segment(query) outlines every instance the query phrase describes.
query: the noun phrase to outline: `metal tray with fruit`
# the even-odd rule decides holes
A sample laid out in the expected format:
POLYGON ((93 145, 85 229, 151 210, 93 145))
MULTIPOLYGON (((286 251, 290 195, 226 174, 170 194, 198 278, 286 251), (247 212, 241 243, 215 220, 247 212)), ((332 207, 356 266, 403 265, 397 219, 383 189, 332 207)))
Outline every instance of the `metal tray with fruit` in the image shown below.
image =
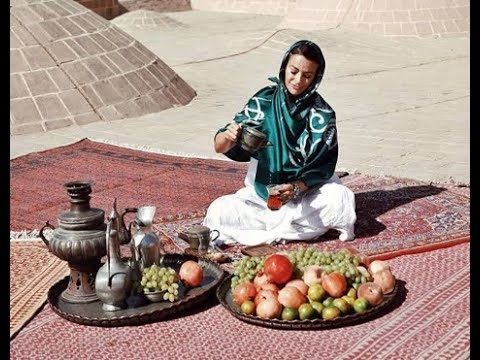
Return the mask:
POLYGON ((100 300, 87 303, 71 303, 64 300, 61 295, 68 285, 69 277, 64 278, 52 286, 48 293, 48 300, 53 311, 67 320, 80 324, 94 326, 109 327, 139 325, 158 321, 177 316, 206 300, 214 293, 217 287, 224 278, 226 274, 216 263, 205 258, 184 254, 166 254, 162 261, 161 266, 170 267, 178 272, 182 264, 190 259, 196 262, 203 268, 203 279, 199 286, 186 288, 181 286, 178 298, 174 301, 163 298, 165 292, 161 292, 161 297, 155 297, 156 293, 150 293, 150 299, 141 295, 132 296, 127 299, 128 306, 124 309, 113 311, 104 311, 100 300))
POLYGON ((361 257, 346 250, 338 252, 323 252, 313 249, 278 253, 265 256, 245 257, 235 264, 235 272, 223 280, 216 291, 218 300, 236 318, 249 323, 266 327, 282 329, 326 329, 354 325, 384 315, 400 304, 405 291, 402 291, 403 282, 395 279, 387 262, 377 260, 367 264, 363 263, 361 257))
POLYGON ((368 309, 362 313, 353 313, 341 316, 334 319, 327 319, 317 318, 301 320, 299 319, 290 320, 274 319, 266 319, 253 315, 248 315, 243 312, 239 306, 234 303, 231 288, 231 281, 232 275, 223 280, 217 290, 217 297, 222 305, 234 316, 240 320, 249 323, 265 327, 280 329, 304 330, 325 329, 355 325, 375 318, 383 315, 391 310, 393 303, 399 291, 400 284, 397 280, 394 290, 385 296, 382 303, 368 309))

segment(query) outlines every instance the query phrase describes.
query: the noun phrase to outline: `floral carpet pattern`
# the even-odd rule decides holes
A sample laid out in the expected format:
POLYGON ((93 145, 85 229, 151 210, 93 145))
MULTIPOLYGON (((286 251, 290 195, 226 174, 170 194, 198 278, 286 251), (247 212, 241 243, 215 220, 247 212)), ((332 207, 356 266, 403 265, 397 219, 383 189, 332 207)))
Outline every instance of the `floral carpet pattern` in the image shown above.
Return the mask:
MULTIPOLYGON (((415 181, 388 177, 375 177, 357 174, 343 177, 343 182, 355 192, 357 213, 356 238, 350 242, 342 242, 337 239, 338 235, 335 231, 331 231, 312 242, 301 241, 275 245, 282 250, 289 250, 301 246, 312 246, 324 250, 338 250, 344 247, 349 247, 373 258, 386 259, 403 254, 427 251, 468 241, 470 237, 470 201, 468 196, 451 191, 446 188, 419 183, 415 181)), ((189 226, 200 225, 206 212, 197 212, 189 215, 183 214, 159 219, 156 229, 173 240, 178 247, 183 250, 189 245, 178 237, 178 233, 185 231, 189 226)), ((243 246, 229 246, 224 251, 238 257, 243 246)))
POLYGON ((10 343, 10 358, 15 359, 128 359, 320 359, 324 360, 337 359, 470 359, 470 243, 466 243, 424 253, 398 256, 389 261, 392 271, 404 287, 398 298, 398 302, 391 311, 380 317, 358 325, 326 330, 298 331, 272 329, 245 323, 232 316, 228 311, 212 299, 211 303, 176 318, 155 323, 130 327, 104 328, 80 325, 68 321, 55 314, 47 304, 18 334, 10 343))
MULTIPOLYGON (((62 211, 68 210, 69 202, 63 183, 74 180, 87 180, 92 182, 91 206, 103 209, 108 214, 116 197, 119 209, 150 204, 157 206, 156 220, 157 229, 174 240, 178 247, 184 248, 186 243, 176 237, 178 232, 191 225, 200 223, 207 207, 217 197, 234 192, 242 186, 246 170, 246 164, 225 161, 178 157, 151 153, 94 142, 86 139, 73 144, 16 158, 11 161, 11 209, 10 222, 11 230, 20 231, 38 229, 48 220, 53 223, 62 211)), ((423 183, 414 180, 356 174, 351 174, 342 178, 343 182, 355 192, 357 217, 355 241, 347 243, 338 242, 336 233, 332 231, 319 238, 315 246, 328 249, 336 249, 348 245, 367 255, 391 254, 398 255, 409 249, 424 251, 470 240, 470 205, 469 188, 459 188, 423 183)), ((300 245, 300 241, 282 246, 288 248, 300 245)), ((231 252, 239 252, 233 248, 231 252)))
MULTIPOLYGON (((45 301, 44 293, 60 276, 59 272, 49 272, 42 278, 44 286, 19 297, 38 299, 23 311, 23 322, 12 324, 11 358, 29 358, 74 359, 78 353, 84 358, 134 357, 138 353, 172 357, 197 355, 201 358, 244 358, 257 357, 266 352, 278 358, 316 358, 317 350, 306 345, 312 342, 322 347, 322 359, 340 358, 409 358, 412 353, 426 359, 439 352, 445 358, 464 358, 469 352, 469 302, 459 299, 469 292, 468 252, 470 235, 470 189, 422 183, 414 180, 356 174, 349 174, 341 180, 355 192, 357 211, 356 239, 347 243, 338 241, 336 232, 332 231, 312 242, 296 242, 275 245, 280 249, 290 249, 308 244, 326 250, 335 250, 347 246, 371 257, 392 259, 398 278, 406 282, 407 293, 404 305, 381 319, 341 330, 332 330, 327 333, 340 341, 337 349, 317 333, 272 331, 239 322, 213 300, 204 307, 177 319, 139 327, 106 329, 88 327, 71 323, 54 314, 48 305, 35 314, 45 301), (444 320, 446 302, 455 304, 457 311, 444 320), (302 344, 295 348, 281 349, 271 345, 283 342, 302 344), (392 340, 392 346, 380 343, 371 334, 392 340), (131 339, 145 337, 162 340, 143 343, 131 339), (425 279, 420 274, 422 268, 429 274, 425 279), (428 346, 411 345, 423 340, 428 346), (32 320, 22 329, 21 325, 33 316, 32 320), (68 335, 74 332, 80 335, 80 339, 68 335), (239 333, 247 335, 244 339, 237 337, 239 333)), ((119 209, 143 205, 156 205, 155 227, 167 252, 183 252, 188 245, 177 236, 179 231, 202 222, 207 207, 217 197, 234 192, 242 186, 246 170, 245 164, 225 161, 178 157, 151 153, 98 143, 86 139, 73 144, 16 158, 11 161, 11 197, 10 228, 15 232, 36 231, 48 220, 53 224, 61 212, 69 208, 69 199, 63 186, 67 181, 84 180, 92 182, 91 206, 103 209, 108 214, 116 197, 119 209)), ((30 259, 45 266, 44 256, 51 256, 41 242, 25 242, 23 249, 11 242, 11 278, 16 280, 11 284, 11 294, 22 293, 21 283, 32 266, 24 266, 30 259)), ((240 257, 240 245, 222 249, 234 259, 240 257)), ((59 261, 57 271, 66 271, 66 263, 59 261)))

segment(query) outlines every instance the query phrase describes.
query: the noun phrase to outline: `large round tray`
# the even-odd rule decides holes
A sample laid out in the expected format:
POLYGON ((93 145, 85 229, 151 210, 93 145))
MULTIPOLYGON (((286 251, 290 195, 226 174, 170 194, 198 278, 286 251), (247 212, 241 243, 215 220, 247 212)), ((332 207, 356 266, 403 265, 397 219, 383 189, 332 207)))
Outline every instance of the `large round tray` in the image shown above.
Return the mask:
POLYGON ((242 321, 256 325, 272 328, 290 330, 328 329, 332 328, 348 326, 364 322, 382 315, 390 310, 399 293, 400 281, 397 280, 394 291, 384 296, 383 303, 369 309, 363 313, 354 313, 342 316, 335 319, 323 319, 319 318, 304 320, 298 320, 263 319, 256 316, 243 314, 240 309, 233 301, 231 289, 231 275, 223 280, 217 289, 217 297, 221 304, 234 316, 242 321))
POLYGON ((142 306, 134 307, 132 303, 127 300, 129 304, 128 308, 116 311, 110 312, 102 310, 102 302, 98 300, 90 303, 76 304, 67 302, 62 299, 60 295, 67 287, 69 279, 68 276, 58 282, 51 287, 48 293, 48 300, 53 311, 62 317, 70 321, 80 324, 93 326, 110 327, 138 325, 162 320, 176 316, 193 307, 215 294, 215 290, 226 274, 217 264, 205 258, 190 255, 178 254, 166 254, 162 262, 162 266, 169 266, 178 271, 182 263, 188 260, 192 260, 197 261, 204 270, 204 275, 202 283, 199 287, 188 289, 180 299, 172 303, 165 301, 150 303, 145 299, 142 306))

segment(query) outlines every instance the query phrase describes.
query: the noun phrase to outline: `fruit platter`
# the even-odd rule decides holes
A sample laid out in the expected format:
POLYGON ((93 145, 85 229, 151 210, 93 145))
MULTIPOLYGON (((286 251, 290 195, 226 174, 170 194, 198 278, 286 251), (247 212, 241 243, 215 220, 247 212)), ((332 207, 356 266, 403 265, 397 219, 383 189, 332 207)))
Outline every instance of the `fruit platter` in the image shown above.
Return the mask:
POLYGON ((61 294, 67 288, 69 281, 68 276, 53 285, 48 292, 48 300, 53 311, 62 317, 73 322, 85 325, 108 327, 132 325, 138 325, 162 320, 179 314, 193 307, 206 300, 214 294, 217 287, 224 277, 225 272, 214 262, 204 258, 186 254, 165 254, 159 264, 154 264, 144 269, 139 277, 134 283, 130 294, 126 300, 126 306, 122 309, 115 311, 105 311, 101 300, 85 303, 71 303, 62 298, 61 294))
POLYGON ((234 316, 243 321, 260 326, 283 329, 323 329, 353 325, 380 316, 388 311, 397 299, 400 285, 387 261, 375 260, 370 262, 365 258, 346 249, 338 251, 321 251, 312 247, 308 247, 262 256, 246 256, 234 264, 233 274, 223 280, 217 289, 217 297, 222 305, 234 316))

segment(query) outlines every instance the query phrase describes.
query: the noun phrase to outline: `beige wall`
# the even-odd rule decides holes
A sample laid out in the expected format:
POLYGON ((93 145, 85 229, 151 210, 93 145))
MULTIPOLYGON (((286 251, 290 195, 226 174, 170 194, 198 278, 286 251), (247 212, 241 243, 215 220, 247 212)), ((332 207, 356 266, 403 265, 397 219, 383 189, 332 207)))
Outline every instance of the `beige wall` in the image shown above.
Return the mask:
POLYGON ((294 8, 298 0, 190 0, 192 9, 197 10, 220 11, 232 12, 249 13, 272 15, 285 15, 290 10, 294 8))

